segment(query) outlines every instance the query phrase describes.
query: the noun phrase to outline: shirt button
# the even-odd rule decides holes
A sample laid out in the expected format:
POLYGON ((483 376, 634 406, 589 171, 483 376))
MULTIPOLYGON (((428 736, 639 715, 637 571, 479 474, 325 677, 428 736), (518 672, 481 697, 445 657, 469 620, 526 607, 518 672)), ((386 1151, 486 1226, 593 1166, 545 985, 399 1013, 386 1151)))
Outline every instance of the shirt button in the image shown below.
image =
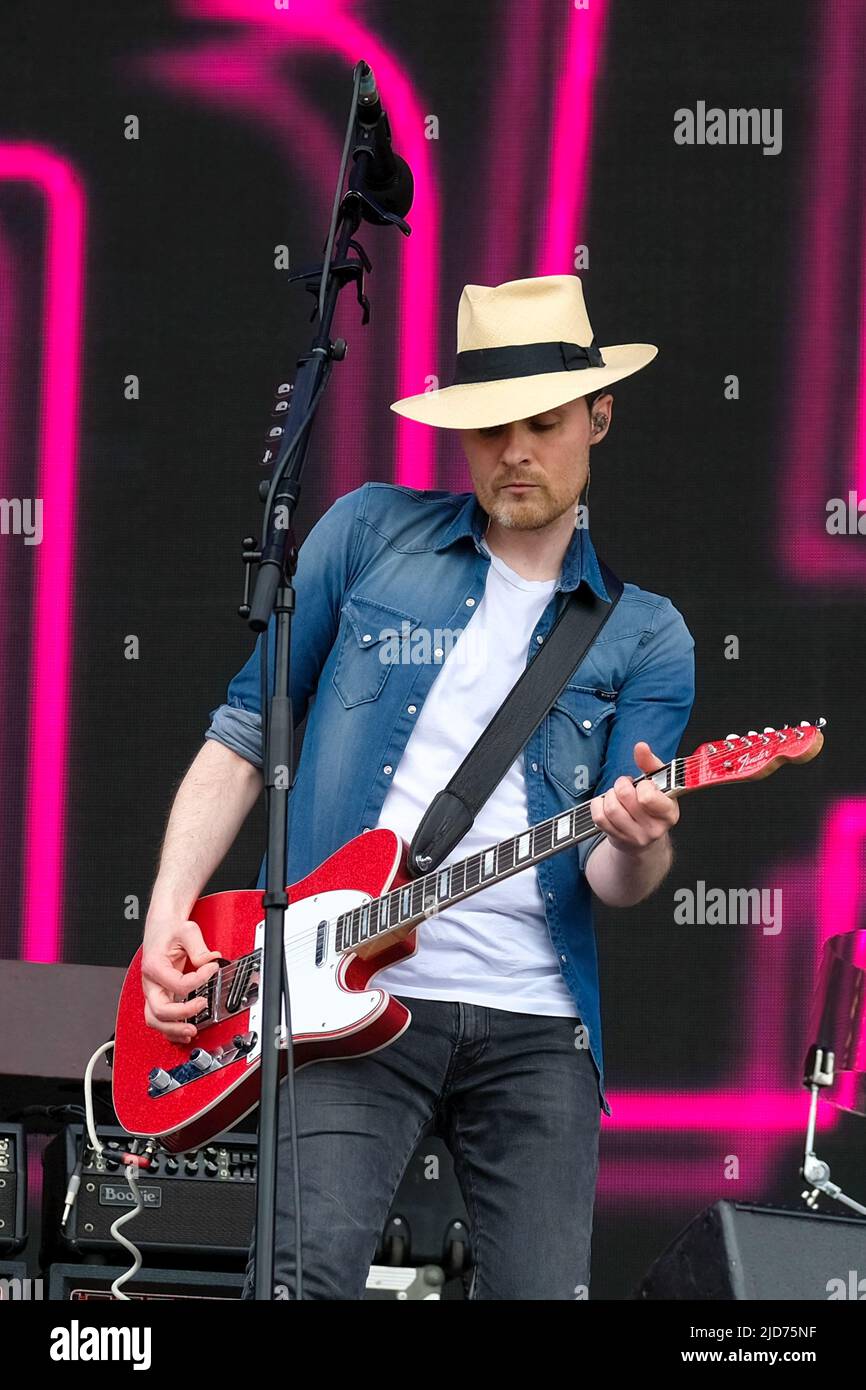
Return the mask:
POLYGON ((560 957, 561 962, 566 963, 566 956, 563 954, 561 954, 560 957))
POLYGON ((436 648, 434 651, 434 656, 438 659, 442 657, 443 653, 443 648, 436 648))
POLYGON ((542 644, 545 638, 541 635, 537 635, 536 637, 536 641, 538 644, 542 644))
POLYGON ((582 722, 582 726, 586 729, 590 729, 592 726, 592 722, 588 719, 584 719, 582 722))
POLYGON ((414 714, 417 710, 417 706, 414 704, 410 704, 407 708, 407 713, 414 714))
POLYGON ((370 642, 372 639, 371 634, 364 634, 362 640, 365 642, 370 642))
POLYGON ((391 774, 393 770, 392 765, 386 764, 383 769, 386 774, 391 774))
POLYGON ((548 900, 553 901, 554 895, 552 891, 549 891, 547 895, 548 899, 548 900))
POLYGON ((532 762, 531 767, 533 772, 537 772, 538 770, 538 766, 537 762, 532 762))

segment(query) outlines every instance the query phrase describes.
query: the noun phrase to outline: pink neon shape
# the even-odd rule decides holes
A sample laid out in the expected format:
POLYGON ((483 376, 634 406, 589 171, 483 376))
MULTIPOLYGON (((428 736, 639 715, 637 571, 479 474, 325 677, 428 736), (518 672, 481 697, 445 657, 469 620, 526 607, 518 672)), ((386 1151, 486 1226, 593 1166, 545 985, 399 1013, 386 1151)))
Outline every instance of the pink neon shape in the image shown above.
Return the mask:
POLYGON ((819 916, 821 932, 819 946, 829 937, 838 933, 856 930, 865 924, 859 919, 862 881, 862 863, 866 838, 866 798, 846 798, 833 807, 827 819, 821 844, 819 916))
MULTIPOLYGON (((390 235, 399 267, 397 366, 397 397, 420 392, 437 360, 437 310, 439 205, 431 142, 424 138, 425 114, 406 73, 378 38, 332 0, 294 0, 286 11, 249 0, 181 0, 177 8, 185 17, 247 23, 258 40, 261 63, 272 64, 307 47, 313 52, 333 51, 353 64, 361 57, 371 64, 385 94, 396 145, 415 172, 415 202, 408 219, 414 230, 410 239, 382 228, 382 235, 390 235)), ((434 485, 435 433, 393 414, 396 482, 421 489, 434 485)), ((207 81, 217 93, 224 77, 233 75, 216 64, 207 72, 207 81)), ((269 117, 276 122, 281 109, 270 104, 269 117)))
POLYGON ((861 586, 866 576, 866 558, 861 537, 828 535, 826 504, 833 497, 853 490, 866 497, 866 206, 862 184, 850 174, 862 161, 859 120, 862 76, 859 56, 866 41, 866 9, 844 3, 818 6, 821 26, 816 73, 817 109, 804 165, 802 200, 807 208, 798 262, 799 306, 791 321, 792 353, 791 391, 786 404, 788 412, 785 473, 780 486, 781 520, 775 529, 782 568, 804 583, 861 586), (840 438, 833 433, 840 376, 846 367, 844 346, 848 340, 846 310, 851 297, 851 267, 859 274, 859 320, 854 387, 855 411, 851 435, 840 438), (850 447, 849 487, 840 486, 830 451, 850 447))
POLYGON ((77 446, 79 408, 85 209, 84 189, 71 166, 48 148, 28 143, 0 145, 0 179, 32 184, 44 198, 46 210, 46 240, 36 496, 43 500, 43 540, 36 550, 27 787, 24 833, 23 917, 23 959, 57 961, 61 945, 61 889, 65 850, 65 806, 73 605, 77 446))
MULTIPOLYGON (((2 490, 4 497, 9 497, 14 490, 11 485, 15 398, 14 377, 19 357, 15 347, 20 327, 16 288, 17 272, 14 248, 6 237, 0 224, 0 468, 3 477, 2 490)), ((7 542, 0 549, 0 593, 9 594, 10 547, 7 542)), ((6 654, 9 641, 7 628, 0 630, 1 670, 7 670, 6 654)))
MULTIPOLYGON (((477 225, 481 228, 480 246, 473 248, 473 263, 479 264, 478 276, 490 286, 531 273, 524 259, 524 236, 533 229, 531 221, 534 205, 528 194, 534 183, 538 156, 536 142, 526 138, 526 130, 545 131, 549 115, 547 95, 543 80, 547 51, 543 0, 510 0, 500 8, 506 14, 499 32, 501 45, 491 64, 492 73, 508 75, 505 83, 492 78, 500 94, 488 104, 485 147, 489 154, 482 162, 486 185, 474 184, 478 191, 477 225)), ((465 472, 465 459, 459 465, 465 472)))
POLYGON ((536 275, 574 273, 574 241, 584 221, 588 190, 593 107, 596 78, 601 64, 608 6, 605 0, 594 0, 587 10, 570 9, 564 57, 555 99, 547 189, 547 204, 536 262, 536 275))

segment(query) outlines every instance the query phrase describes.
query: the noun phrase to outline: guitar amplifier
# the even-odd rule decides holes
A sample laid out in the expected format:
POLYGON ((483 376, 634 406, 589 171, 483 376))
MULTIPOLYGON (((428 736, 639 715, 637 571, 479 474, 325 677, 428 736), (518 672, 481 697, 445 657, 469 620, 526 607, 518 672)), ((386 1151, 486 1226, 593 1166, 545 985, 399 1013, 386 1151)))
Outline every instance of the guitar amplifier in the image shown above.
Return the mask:
MULTIPOLYGON (((168 1264, 191 1260, 234 1264, 247 1259, 255 1217, 257 1135, 247 1133, 226 1134, 201 1150, 177 1154, 156 1151, 150 1170, 138 1170, 138 1189, 144 1209, 122 1231, 143 1252, 158 1252, 168 1264)), ((135 1204, 119 1153, 133 1142, 120 1128, 99 1125, 96 1132, 107 1150, 101 1157, 94 1153, 82 1125, 69 1125, 46 1146, 44 1155, 42 1263, 47 1264, 57 1257, 119 1251, 109 1229, 119 1216, 135 1204), (80 1188, 65 1227, 61 1228, 65 1195, 80 1155, 82 1159, 80 1188)))
MULTIPOLYGON (((122 1287, 132 1300, 151 1302, 197 1300, 240 1300, 244 1279, 244 1273, 181 1269, 142 1269, 122 1287)), ((463 1294, 453 1291, 440 1270, 426 1268, 397 1270, 374 1266, 370 1271, 364 1299, 406 1301, 460 1298, 463 1294)), ((125 1271, 125 1267, 83 1264, 79 1263, 53 1264, 48 1272, 48 1296, 51 1301, 104 1302, 112 1299, 110 1284, 125 1271)), ((3 1286, 0 1281, 0 1300, 3 1286)))
POLYGON ((3 1123, 0 1127, 0 1253, 8 1255, 16 1252, 22 1248, 26 1240, 26 1142, 22 1126, 3 1123))
MULTIPOLYGON (((240 1300, 244 1276, 239 1272, 141 1268, 134 1277, 123 1285, 123 1291, 132 1301, 153 1302, 196 1300, 240 1300)), ((115 1302, 111 1293, 111 1283, 127 1271, 128 1266, 111 1266, 76 1263, 53 1264, 48 1272, 48 1296, 51 1301, 66 1302, 115 1302)))
MULTIPOLYGON (((246 1133, 225 1135, 203 1149, 180 1154, 154 1153, 151 1170, 140 1170, 137 1183, 144 1210, 122 1230, 144 1254, 158 1253, 162 1265, 235 1268, 246 1263, 255 1217, 257 1135, 246 1133)), ((367 1284, 366 1298, 426 1299, 463 1297, 454 1280, 471 1264, 467 1217, 449 1153, 441 1139, 422 1139, 398 1188, 367 1284)), ((69 1125, 44 1148, 43 1219, 41 1262, 44 1267, 59 1260, 118 1252, 119 1248, 110 1233, 111 1224, 134 1203, 120 1154, 133 1141, 121 1128, 99 1125, 96 1132, 108 1152, 95 1156, 82 1125, 69 1125), (82 1162, 78 1194, 64 1229, 61 1224, 66 1192, 80 1155, 82 1162)))

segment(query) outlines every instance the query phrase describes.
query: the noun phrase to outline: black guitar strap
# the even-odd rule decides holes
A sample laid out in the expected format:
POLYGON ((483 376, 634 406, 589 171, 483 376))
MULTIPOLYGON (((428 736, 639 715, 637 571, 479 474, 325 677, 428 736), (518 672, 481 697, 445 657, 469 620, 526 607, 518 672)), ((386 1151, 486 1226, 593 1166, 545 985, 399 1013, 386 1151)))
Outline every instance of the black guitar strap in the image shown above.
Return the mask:
POLYGON ((470 829, 479 811, 565 687, 578 670, 622 594, 623 584, 601 560, 600 567, 611 602, 599 598, 584 582, 568 595, 546 641, 538 650, 445 788, 438 792, 425 813, 413 837, 408 859, 409 872, 417 876, 437 867, 470 829))

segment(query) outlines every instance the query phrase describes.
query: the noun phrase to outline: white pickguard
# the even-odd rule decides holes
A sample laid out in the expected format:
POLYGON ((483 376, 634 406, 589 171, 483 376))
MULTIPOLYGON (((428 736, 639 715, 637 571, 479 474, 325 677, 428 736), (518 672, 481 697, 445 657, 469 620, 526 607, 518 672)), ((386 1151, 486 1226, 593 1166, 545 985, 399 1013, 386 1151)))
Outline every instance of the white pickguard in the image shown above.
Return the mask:
MULTIPOLYGON (((383 990, 374 988, 359 992, 348 992, 338 985, 336 975, 348 957, 336 950, 335 936, 337 916, 371 900, 371 895, 353 889, 325 891, 289 905, 285 917, 285 950, 291 1007, 292 1031, 296 1040, 302 1036, 320 1037, 353 1032, 386 1007, 387 996, 383 990), (322 964, 316 965, 317 926, 322 920, 328 923, 322 964)), ((250 1010, 249 1027, 257 1036, 258 1042, 247 1056, 251 1065, 259 1059, 261 1048, 261 1007, 262 985, 250 1010)), ((264 952, 264 919, 257 924, 255 947, 264 952)), ((286 1023, 283 1009, 280 1047, 285 1047, 286 1023)))

